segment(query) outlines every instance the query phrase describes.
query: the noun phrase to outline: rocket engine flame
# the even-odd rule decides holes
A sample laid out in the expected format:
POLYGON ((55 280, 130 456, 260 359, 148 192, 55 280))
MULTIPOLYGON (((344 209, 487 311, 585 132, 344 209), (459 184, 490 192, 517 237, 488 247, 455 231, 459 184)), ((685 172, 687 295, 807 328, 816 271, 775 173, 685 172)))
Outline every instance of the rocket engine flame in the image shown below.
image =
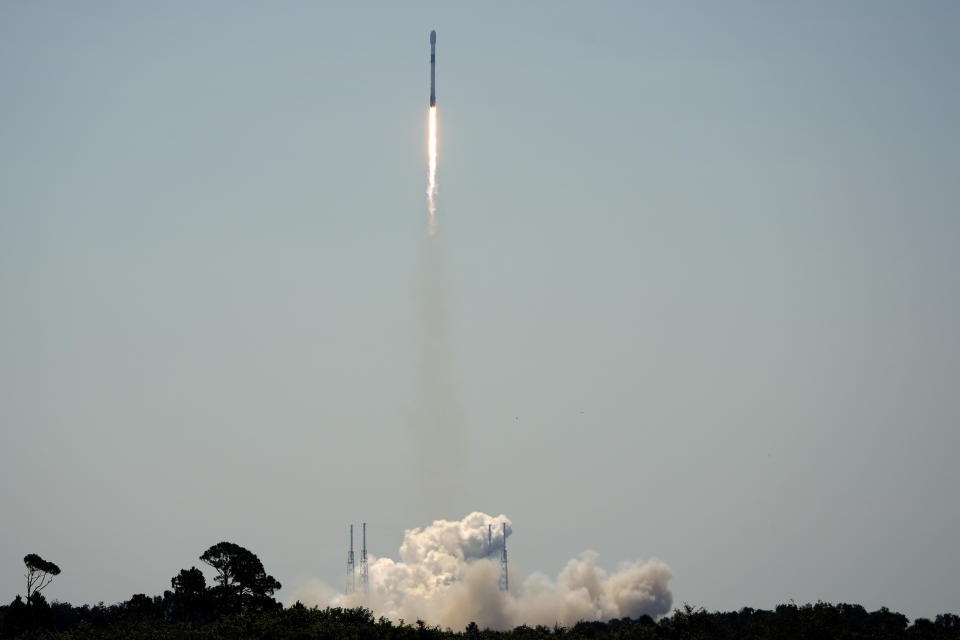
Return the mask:
POLYGON ((428 221, 428 234, 431 236, 435 235, 437 229, 436 218, 436 206, 435 199, 437 192, 436 176, 438 155, 437 150, 437 109, 435 105, 429 108, 428 133, 428 184, 427 191, 429 220, 428 221))

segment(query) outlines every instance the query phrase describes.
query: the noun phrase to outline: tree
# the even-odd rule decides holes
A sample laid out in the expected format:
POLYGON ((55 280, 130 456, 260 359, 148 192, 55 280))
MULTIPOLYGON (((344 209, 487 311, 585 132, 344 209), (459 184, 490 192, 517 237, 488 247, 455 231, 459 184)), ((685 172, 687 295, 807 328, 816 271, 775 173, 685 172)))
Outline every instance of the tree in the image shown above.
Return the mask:
POLYGON ((14 637, 29 629, 29 614, 26 605, 19 593, 6 609, 0 621, 0 636, 7 637, 14 637))
POLYGON ((258 610, 275 608, 278 603, 271 597, 275 591, 281 588, 281 584, 274 578, 266 573, 262 563, 258 557, 248 550, 234 543, 228 542, 220 542, 206 550, 200 557, 201 561, 214 568, 218 574, 214 580, 220 585, 216 588, 229 608, 238 611, 258 610))
POLYGON ((170 579, 173 590, 172 595, 169 591, 164 594, 171 597, 166 599, 170 607, 167 616, 173 620, 198 621, 206 620, 211 616, 209 596, 204 575, 198 568, 192 566, 190 570, 185 569, 181 570, 178 575, 170 579))
POLYGON ((32 553, 24 556, 24 562, 27 568, 28 573, 24 576, 27 581, 27 589, 26 599, 29 604, 33 594, 37 594, 52 582, 53 577, 60 574, 61 570, 56 564, 45 560, 38 555, 32 553))
POLYGON ((472 621, 465 627, 465 634, 468 638, 475 639, 479 637, 480 630, 476 622, 472 621))
POLYGON ((934 623, 939 629, 947 633, 953 633, 960 636, 960 619, 957 615, 946 613, 948 614, 941 614, 936 616, 934 623))
POLYGON ((206 589, 206 582, 203 573, 195 567, 188 570, 182 569, 178 575, 171 579, 171 584, 176 595, 189 599, 193 599, 203 595, 206 589))

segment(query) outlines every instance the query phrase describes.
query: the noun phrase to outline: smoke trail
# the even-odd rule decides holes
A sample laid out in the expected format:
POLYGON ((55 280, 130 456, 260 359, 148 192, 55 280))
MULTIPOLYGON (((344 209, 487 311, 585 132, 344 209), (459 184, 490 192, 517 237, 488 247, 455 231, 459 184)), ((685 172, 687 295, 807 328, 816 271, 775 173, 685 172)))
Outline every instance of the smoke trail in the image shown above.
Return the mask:
POLYGON ((400 561, 379 557, 371 560, 369 598, 362 593, 329 595, 328 591, 307 585, 297 590, 290 599, 318 606, 368 606, 378 615, 409 621, 421 619, 432 625, 461 629, 474 620, 481 628, 508 629, 522 624, 571 625, 580 620, 606 620, 617 617, 659 616, 668 613, 672 605, 672 595, 667 585, 673 574, 667 565, 657 560, 623 563, 616 572, 608 573, 597 566, 597 554, 588 551, 569 561, 554 581, 542 574, 532 574, 510 592, 498 591, 497 584, 499 570, 496 560, 503 543, 500 523, 507 523, 507 537, 512 533, 509 519, 502 515, 495 517, 476 511, 460 521, 437 520, 428 526, 406 531, 400 550, 400 561), (493 524, 493 544, 487 542, 488 524, 493 524))
POLYGON ((437 110, 436 105, 429 107, 428 126, 428 184, 427 191, 429 220, 428 218, 428 235, 432 236, 436 234, 437 229, 436 224, 436 205, 435 200, 437 193, 436 173, 437 169, 438 154, 437 149, 437 110))
POLYGON ((467 464, 462 414, 455 374, 455 354, 453 333, 450 328, 443 237, 439 232, 436 214, 437 128, 436 106, 430 106, 429 111, 427 203, 429 215, 426 235, 421 250, 421 266, 419 298, 418 393, 413 418, 418 447, 419 459, 415 467, 421 486, 419 494, 423 514, 454 514, 463 512, 462 495, 464 474, 467 464))
POLYGON ((464 512, 463 493, 468 462, 463 414, 456 374, 454 335, 450 324, 443 237, 439 235, 425 238, 422 245, 418 317, 417 393, 412 418, 418 457, 415 467, 420 486, 417 505, 420 518, 435 514, 449 516, 464 512))

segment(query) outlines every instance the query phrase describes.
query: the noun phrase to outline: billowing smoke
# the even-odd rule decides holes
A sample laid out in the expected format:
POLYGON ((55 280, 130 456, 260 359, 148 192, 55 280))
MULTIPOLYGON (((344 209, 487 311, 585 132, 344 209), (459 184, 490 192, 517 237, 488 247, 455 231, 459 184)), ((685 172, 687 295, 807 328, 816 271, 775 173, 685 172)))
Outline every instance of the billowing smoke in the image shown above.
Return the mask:
POLYGON ((499 556, 503 543, 501 524, 506 523, 507 537, 511 532, 510 520, 502 515, 494 517, 475 511, 461 521, 438 520, 429 526, 406 531, 397 562, 388 558, 371 558, 369 572, 369 596, 361 592, 332 595, 329 589, 317 584, 304 585, 290 599, 317 606, 367 606, 377 615, 409 622, 421 619, 429 624, 459 630, 474 620, 481 628, 508 629, 522 624, 571 625, 581 620, 606 620, 619 617, 659 616, 670 612, 673 597, 667 585, 673 573, 666 564, 657 560, 623 563, 616 572, 608 573, 597 566, 597 554, 588 551, 569 561, 555 581, 537 572, 518 584, 512 580, 510 592, 498 590, 499 556), (493 543, 488 543, 488 524, 493 524, 493 543))

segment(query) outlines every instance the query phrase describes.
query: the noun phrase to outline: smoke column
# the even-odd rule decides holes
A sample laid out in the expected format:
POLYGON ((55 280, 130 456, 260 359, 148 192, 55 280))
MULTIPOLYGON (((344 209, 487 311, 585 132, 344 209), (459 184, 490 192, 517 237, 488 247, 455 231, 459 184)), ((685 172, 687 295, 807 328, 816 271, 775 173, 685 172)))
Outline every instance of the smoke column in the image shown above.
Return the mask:
POLYGON ((331 595, 330 590, 319 586, 304 586, 291 595, 291 600, 319 606, 368 606, 377 615, 409 621, 421 619, 432 625, 459 630, 474 620, 481 628, 508 629, 520 625, 572 625, 581 620, 600 620, 647 615, 654 617, 668 613, 672 605, 672 595, 667 585, 673 574, 667 565, 657 560, 622 563, 617 571, 609 573, 598 567, 596 554, 588 551, 569 561, 555 580, 536 572, 506 593, 497 589, 499 571, 497 560, 503 541, 500 523, 506 523, 507 537, 512 533, 510 521, 504 514, 494 517, 475 511, 460 521, 437 520, 428 526, 406 531, 397 561, 387 558, 371 558, 369 600, 361 593, 331 595), (496 534, 490 546, 487 541, 488 523, 496 534))

